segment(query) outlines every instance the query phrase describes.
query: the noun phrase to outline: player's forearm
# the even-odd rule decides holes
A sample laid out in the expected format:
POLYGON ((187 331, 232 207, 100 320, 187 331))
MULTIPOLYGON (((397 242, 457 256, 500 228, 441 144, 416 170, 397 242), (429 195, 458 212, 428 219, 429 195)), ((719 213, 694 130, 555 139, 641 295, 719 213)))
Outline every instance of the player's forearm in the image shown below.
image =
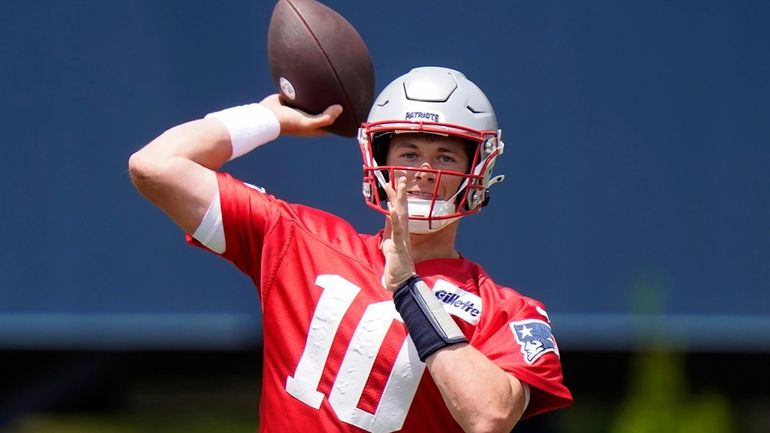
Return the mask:
POLYGON ((520 382, 501 369, 475 348, 469 345, 465 335, 419 276, 415 275, 398 282, 412 271, 408 245, 404 245, 407 218, 404 181, 399 179, 397 192, 386 186, 385 190, 391 203, 396 203, 390 214, 391 237, 382 242, 382 251, 386 258, 386 267, 384 277, 385 287, 394 287, 394 305, 401 317, 411 337, 419 358, 425 362, 450 412, 465 432, 509 432, 519 419, 524 409, 525 399, 520 382))
POLYGON ((427 358, 426 363, 433 379, 437 385, 447 406, 455 419, 466 432, 510 432, 520 418, 524 410, 525 400, 521 383, 507 374, 476 349, 468 344, 459 344, 444 348, 427 358))
POLYGON ((136 167, 148 169, 163 168, 174 159, 181 159, 192 162, 213 171, 218 170, 226 161, 241 156, 262 145, 273 140, 279 136, 282 126, 273 109, 262 104, 252 103, 210 113, 203 119, 193 121, 171 128, 139 151, 133 159, 147 163, 148 166, 136 167))

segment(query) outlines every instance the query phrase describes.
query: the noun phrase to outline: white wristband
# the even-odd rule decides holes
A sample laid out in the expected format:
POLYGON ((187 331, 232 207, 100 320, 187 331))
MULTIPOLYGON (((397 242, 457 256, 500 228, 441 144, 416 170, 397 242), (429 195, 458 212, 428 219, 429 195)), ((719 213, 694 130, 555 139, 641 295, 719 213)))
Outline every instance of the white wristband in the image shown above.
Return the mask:
POLYGON ((207 114, 205 118, 214 118, 223 123, 230 135, 232 150, 230 160, 237 158, 264 144, 276 139, 280 134, 280 124, 272 111, 259 103, 246 104, 207 114))

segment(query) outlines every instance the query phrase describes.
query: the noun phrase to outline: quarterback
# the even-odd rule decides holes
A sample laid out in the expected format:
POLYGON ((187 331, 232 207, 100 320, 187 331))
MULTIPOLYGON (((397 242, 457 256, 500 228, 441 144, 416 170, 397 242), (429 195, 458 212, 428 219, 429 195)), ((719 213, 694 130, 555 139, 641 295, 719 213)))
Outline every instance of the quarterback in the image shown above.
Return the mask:
POLYGON ((477 212, 489 202, 489 188, 503 178, 491 173, 504 148, 493 107, 480 89, 457 70, 423 66, 395 79, 377 98, 357 140, 363 159, 363 194, 367 206, 384 215, 384 228, 376 234, 360 234, 343 219, 311 207, 287 202, 219 170, 227 162, 285 134, 317 136, 341 114, 337 104, 314 116, 285 106, 276 94, 260 102, 209 113, 203 118, 171 128, 131 156, 128 167, 135 187, 185 231, 188 242, 223 257, 252 279, 262 302, 265 334, 262 398, 260 404, 260 432, 324 431, 329 432, 510 432, 519 420, 570 405, 573 397, 564 385, 558 348, 544 304, 494 282, 481 266, 463 257, 454 246, 460 219, 477 212))

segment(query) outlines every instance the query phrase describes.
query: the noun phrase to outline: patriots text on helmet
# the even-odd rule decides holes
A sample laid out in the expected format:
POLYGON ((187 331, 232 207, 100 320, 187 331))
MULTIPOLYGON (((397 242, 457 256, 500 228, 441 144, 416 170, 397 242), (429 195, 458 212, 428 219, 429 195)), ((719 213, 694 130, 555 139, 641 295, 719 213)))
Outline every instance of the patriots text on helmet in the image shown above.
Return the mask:
POLYGON ((413 111, 409 112, 406 112, 404 116, 405 120, 427 120, 433 122, 440 122, 440 115, 437 113, 417 111, 413 111))

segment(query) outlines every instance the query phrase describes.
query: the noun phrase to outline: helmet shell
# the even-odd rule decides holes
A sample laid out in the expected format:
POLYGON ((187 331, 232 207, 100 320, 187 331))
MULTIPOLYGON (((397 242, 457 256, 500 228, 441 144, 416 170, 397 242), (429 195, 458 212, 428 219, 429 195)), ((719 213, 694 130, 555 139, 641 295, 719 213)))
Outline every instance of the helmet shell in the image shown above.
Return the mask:
POLYGON ((367 119, 367 123, 390 120, 423 121, 456 125, 479 131, 497 130, 497 120, 492 106, 485 94, 461 72, 447 68, 433 66, 416 68, 391 82, 377 97, 367 119))

